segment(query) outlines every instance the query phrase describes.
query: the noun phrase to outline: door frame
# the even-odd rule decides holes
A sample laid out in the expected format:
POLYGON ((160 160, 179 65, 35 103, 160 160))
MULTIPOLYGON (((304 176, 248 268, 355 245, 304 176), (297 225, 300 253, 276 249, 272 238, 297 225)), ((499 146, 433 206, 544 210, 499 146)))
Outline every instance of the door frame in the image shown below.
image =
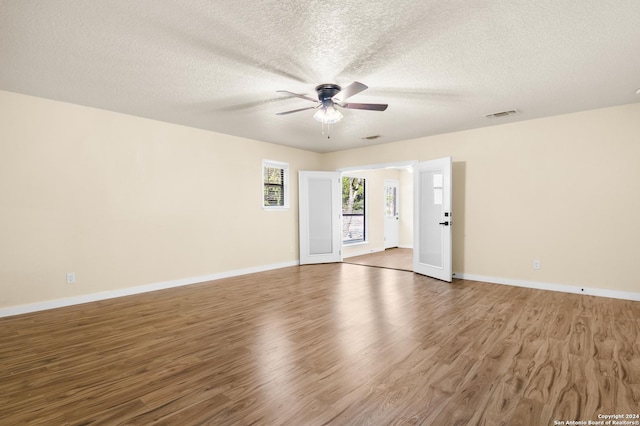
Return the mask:
POLYGON ((420 161, 418 160, 410 160, 406 161, 403 161, 384 163, 373 164, 354 166, 339 168, 335 170, 342 173, 380 169, 393 168, 405 168, 412 167, 420 161))
MULTIPOLYGON (((404 168, 411 169, 413 173, 417 173, 419 169, 415 168, 426 161, 413 160, 402 161, 345 167, 336 169, 336 171, 341 178, 344 173, 390 168, 404 168)), ((424 274, 424 272, 417 269, 415 258, 416 252, 417 224, 417 218, 419 215, 419 209, 416 209, 416 198, 417 188, 416 181, 417 179, 414 174, 414 187, 413 193, 414 213, 413 223, 414 249, 414 273, 419 273, 424 274)), ((449 220, 451 220, 452 196, 452 188, 453 162, 452 157, 437 158, 426 162, 448 160, 448 177, 447 179, 450 191, 447 197, 449 202, 448 211, 449 220)), ((447 251, 449 255, 448 267, 449 273, 449 277, 435 277, 451 282, 452 276, 452 233, 450 233, 447 251)), ((335 260, 341 262, 343 258, 342 253, 343 244, 340 237, 339 244, 339 260, 335 260)), ((427 275, 434 276, 428 272, 427 275)), ((302 189, 300 185, 299 191, 302 189)))

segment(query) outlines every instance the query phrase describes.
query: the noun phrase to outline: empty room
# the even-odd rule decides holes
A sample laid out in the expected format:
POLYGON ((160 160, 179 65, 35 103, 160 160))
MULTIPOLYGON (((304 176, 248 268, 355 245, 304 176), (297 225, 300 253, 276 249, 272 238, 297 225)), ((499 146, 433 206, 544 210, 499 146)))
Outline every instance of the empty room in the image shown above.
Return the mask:
POLYGON ((289 1, 143 1, 0 0, 0 425, 578 425, 640 425, 640 221, 640 2, 615 0, 441 2, 289 1))

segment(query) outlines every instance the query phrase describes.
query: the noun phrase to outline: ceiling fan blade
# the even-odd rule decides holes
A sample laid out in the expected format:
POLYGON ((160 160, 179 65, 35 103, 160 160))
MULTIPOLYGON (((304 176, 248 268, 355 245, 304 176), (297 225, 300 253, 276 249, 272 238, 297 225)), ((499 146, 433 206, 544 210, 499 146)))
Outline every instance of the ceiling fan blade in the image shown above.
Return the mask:
POLYGON ((346 103, 342 104, 337 104, 343 108, 352 109, 370 110, 375 111, 384 111, 388 108, 388 104, 380 104, 360 103, 346 103))
POLYGON ((305 95, 299 94, 294 93, 289 91, 283 90, 278 90, 275 92, 282 93, 286 93, 296 97, 300 98, 314 102, 318 102, 318 99, 315 99, 305 95))
POLYGON ((277 115, 285 115, 293 113, 308 110, 315 109, 320 105, 316 105, 316 106, 309 107, 292 110, 278 113, 275 114, 277 115))
POLYGON ((341 89, 339 93, 334 96, 333 99, 338 102, 343 102, 348 98, 365 90, 369 87, 364 84, 356 81, 347 86, 341 89))

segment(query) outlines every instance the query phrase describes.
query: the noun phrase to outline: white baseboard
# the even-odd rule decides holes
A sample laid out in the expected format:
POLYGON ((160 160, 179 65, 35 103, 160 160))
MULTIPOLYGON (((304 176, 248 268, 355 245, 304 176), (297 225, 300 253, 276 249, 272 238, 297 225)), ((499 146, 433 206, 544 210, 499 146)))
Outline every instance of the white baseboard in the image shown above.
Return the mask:
POLYGON ((587 287, 570 286, 568 285, 521 280, 462 273, 455 273, 453 277, 463 279, 491 283, 546 290, 595 296, 636 301, 640 301, 640 293, 606 289, 587 287))
MULTIPOLYGON (((22 314, 69 306, 148 292, 227 278, 237 276, 300 265, 298 261, 280 263, 229 271, 207 275, 162 282, 71 297, 8 307, 0 308, 0 318, 22 314)), ((460 273, 455 273, 454 278, 537 289, 596 296, 635 301, 640 301, 640 293, 587 287, 581 287, 497 277, 460 273)), ((376 249, 348 255, 344 258, 383 251, 383 249, 376 249)))
POLYGON ((8 307, 0 308, 0 318, 22 314, 69 306, 91 302, 115 298, 188 285, 259 272, 299 265, 299 261, 290 261, 281 263, 228 271, 207 275, 162 282, 101 292, 46 301, 8 307))
POLYGON ((411 249, 413 249, 413 246, 411 245, 399 245, 398 248, 411 249))

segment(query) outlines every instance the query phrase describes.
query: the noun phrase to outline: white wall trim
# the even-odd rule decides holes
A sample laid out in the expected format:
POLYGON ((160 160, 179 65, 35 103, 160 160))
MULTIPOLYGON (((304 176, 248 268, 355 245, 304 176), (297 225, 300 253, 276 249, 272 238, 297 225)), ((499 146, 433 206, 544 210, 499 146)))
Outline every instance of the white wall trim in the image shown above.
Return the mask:
POLYGON ((21 305, 0 308, 0 318, 5 317, 75 305, 137 294, 211 281, 248 274, 299 265, 299 261, 290 261, 281 263, 259 266, 194 277, 162 282, 95 293, 21 305))
POLYGON ((338 168, 337 171, 343 173, 356 172, 361 171, 390 168, 391 169, 401 169, 413 167, 419 160, 409 160, 407 161, 402 161, 386 163, 372 164, 364 165, 349 167, 338 168))
POLYGON ((398 246, 398 248, 411 249, 413 249, 413 245, 402 245, 402 244, 398 246))
POLYGON ((640 301, 640 293, 606 289, 587 287, 572 286, 562 284, 548 283, 488 276, 462 273, 455 272, 454 277, 455 278, 491 283, 538 289, 595 296, 636 301, 640 301))

